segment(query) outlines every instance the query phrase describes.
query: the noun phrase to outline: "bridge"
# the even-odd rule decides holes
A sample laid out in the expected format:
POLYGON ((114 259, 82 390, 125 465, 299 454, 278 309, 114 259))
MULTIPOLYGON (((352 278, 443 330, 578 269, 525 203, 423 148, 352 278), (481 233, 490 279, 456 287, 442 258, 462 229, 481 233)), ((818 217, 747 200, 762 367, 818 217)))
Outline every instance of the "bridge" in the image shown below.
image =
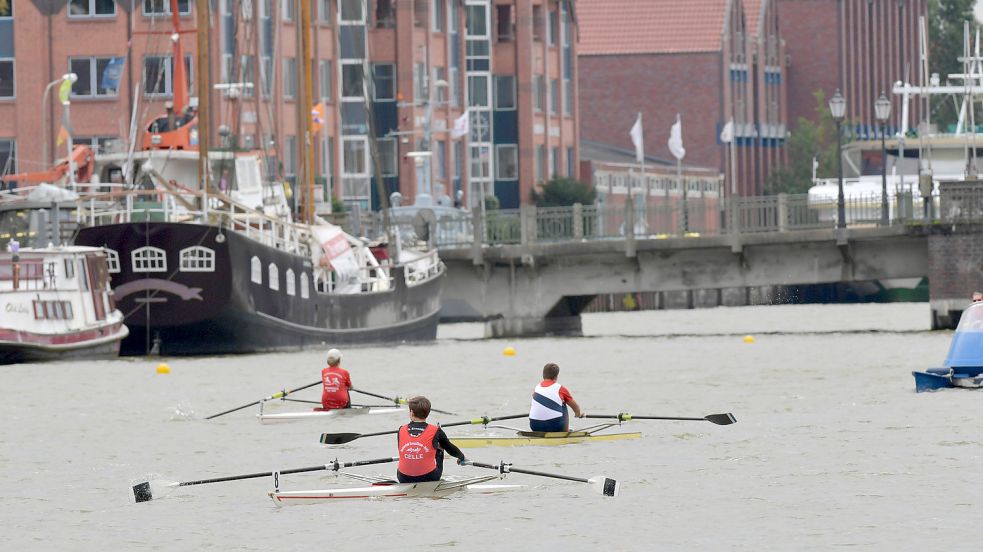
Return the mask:
POLYGON ((762 286, 783 286, 923 277, 929 277, 933 329, 953 326, 972 291, 983 287, 983 185, 972 183, 943 184, 939 192, 924 203, 903 193, 891 198, 886 210, 879 196, 848 198, 845 204, 847 227, 836 228, 836 202, 810 200, 805 194, 726 199, 711 204, 678 202, 647 210, 629 195, 623 204, 506 210, 435 217, 422 221, 398 221, 401 226, 413 226, 439 245, 441 257, 448 267, 448 280, 444 287, 442 320, 485 321, 487 336, 579 335, 581 331, 580 312, 597 294, 710 290, 718 292, 762 286))

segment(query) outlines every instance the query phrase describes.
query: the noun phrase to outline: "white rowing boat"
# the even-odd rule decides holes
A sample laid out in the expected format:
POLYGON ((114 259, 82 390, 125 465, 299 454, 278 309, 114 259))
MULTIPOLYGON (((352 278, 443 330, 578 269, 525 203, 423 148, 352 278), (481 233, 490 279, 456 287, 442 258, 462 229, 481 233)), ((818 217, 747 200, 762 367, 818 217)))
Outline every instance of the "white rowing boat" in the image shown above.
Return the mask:
MULTIPOLYGON (((486 475, 459 479, 449 478, 431 482, 409 483, 399 483, 379 479, 370 486, 359 487, 293 491, 272 491, 268 493, 276 505, 290 505, 329 502, 345 499, 396 498, 406 497, 439 498, 462 492, 477 493, 496 493, 525 487, 525 485, 495 484, 484 484, 485 482, 500 478, 500 475, 486 475)), ((365 477, 355 477, 364 480, 371 480, 365 477)))
POLYGON ((262 404, 257 419, 263 424, 311 420, 321 420, 338 417, 387 414, 404 413, 408 410, 400 406, 355 406, 345 409, 298 411, 278 413, 265 413, 262 404))
POLYGON ((506 426, 486 426, 490 428, 508 429, 515 432, 513 436, 490 435, 476 435, 454 436, 450 437, 451 441, 460 448, 466 448, 528 446, 550 446, 599 441, 610 441, 641 438, 641 432, 609 433, 598 433, 620 424, 601 424, 577 430, 565 432, 546 432, 528 431, 506 426))

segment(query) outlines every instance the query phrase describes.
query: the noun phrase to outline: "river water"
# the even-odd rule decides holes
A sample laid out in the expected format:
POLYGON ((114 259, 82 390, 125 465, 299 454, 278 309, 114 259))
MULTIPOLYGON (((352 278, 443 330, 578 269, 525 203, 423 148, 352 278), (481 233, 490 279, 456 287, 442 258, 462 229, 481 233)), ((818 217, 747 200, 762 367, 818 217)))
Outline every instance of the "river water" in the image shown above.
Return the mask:
MULTIPOLYGON (((394 429, 404 421, 400 415, 363 416, 351 419, 264 426, 255 421, 256 407, 207 421, 203 417, 318 379, 325 351, 167 360, 171 374, 156 374, 157 359, 5 366, 0 369, 0 524, 4 550, 357 550, 834 550, 978 550, 983 532, 983 437, 976 419, 983 396, 967 389, 915 394, 911 370, 941 364, 952 332, 930 332, 927 304, 793 305, 585 315, 583 338, 484 340, 479 325, 442 326, 436 343, 345 350, 344 362, 357 387, 385 395, 427 394, 437 408, 458 412, 457 416, 432 415, 431 422, 524 412, 544 362, 560 364, 560 378, 587 412, 696 417, 732 411, 739 423, 728 426, 682 421, 632 421, 626 427, 644 433, 643 439, 564 446, 466 450, 473 460, 583 477, 606 475, 622 482, 621 496, 604 498, 583 484, 511 473, 505 482, 530 486, 505 494, 362 501, 278 508, 267 498, 271 477, 181 488, 136 505, 129 486, 151 476, 183 481, 394 455, 394 436, 367 438, 329 449, 317 443, 321 431, 366 432, 394 429), (501 354, 506 345, 516 348, 513 358, 501 354)), ((282 476, 281 489, 310 489, 357 483, 318 472, 282 476)), ((472 475, 488 471, 446 463, 445 475, 472 475)), ((354 469, 365 474, 393 473, 391 464, 354 469)), ((317 400, 313 388, 295 396, 317 400)))

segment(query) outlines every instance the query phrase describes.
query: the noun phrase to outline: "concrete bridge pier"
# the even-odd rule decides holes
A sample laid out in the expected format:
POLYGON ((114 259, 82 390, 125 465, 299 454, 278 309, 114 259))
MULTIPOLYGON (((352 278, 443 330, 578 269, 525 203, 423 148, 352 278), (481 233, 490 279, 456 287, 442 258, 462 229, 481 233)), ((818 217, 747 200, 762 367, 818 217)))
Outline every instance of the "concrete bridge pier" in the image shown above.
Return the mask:
POLYGON ((983 224, 963 224, 939 225, 927 228, 928 236, 928 271, 931 325, 932 329, 955 329, 962 312, 970 302, 973 291, 983 291, 983 224))

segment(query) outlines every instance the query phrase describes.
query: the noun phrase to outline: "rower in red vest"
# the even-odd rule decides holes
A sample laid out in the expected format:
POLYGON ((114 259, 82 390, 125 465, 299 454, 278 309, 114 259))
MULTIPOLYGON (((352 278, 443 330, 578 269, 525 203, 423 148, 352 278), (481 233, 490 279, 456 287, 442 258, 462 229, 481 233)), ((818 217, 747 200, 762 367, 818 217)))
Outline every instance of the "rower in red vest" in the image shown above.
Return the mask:
POLYGON ((436 481, 441 479, 444 451, 457 458, 459 466, 467 462, 464 453, 450 441, 440 426, 427 424, 426 420, 431 410, 431 403, 426 397, 416 396, 407 401, 410 414, 410 423, 400 427, 397 436, 399 459, 397 471, 397 480, 401 483, 436 481))
POLYGON ((349 391, 352 387, 350 375, 348 371, 340 367, 342 355, 338 349, 330 349, 327 354, 327 360, 328 366, 321 371, 323 388, 322 395, 322 410, 328 410, 350 408, 351 404, 349 391))

